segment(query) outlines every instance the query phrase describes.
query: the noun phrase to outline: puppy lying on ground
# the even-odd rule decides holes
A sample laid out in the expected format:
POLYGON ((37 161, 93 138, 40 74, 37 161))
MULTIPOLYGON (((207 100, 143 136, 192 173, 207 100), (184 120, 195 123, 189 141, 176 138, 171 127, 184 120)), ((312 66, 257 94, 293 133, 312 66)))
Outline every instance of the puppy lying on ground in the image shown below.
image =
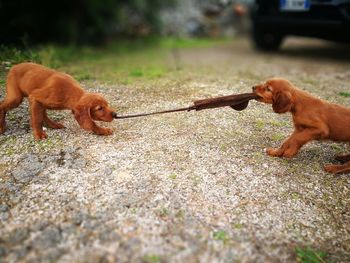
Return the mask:
MULTIPOLYGON (((270 148, 266 151, 270 156, 274 156, 290 158, 297 154, 298 150, 306 143, 313 140, 328 140, 350 142, 350 109, 339 105, 329 103, 325 101, 314 97, 308 93, 297 88, 288 81, 283 79, 270 79, 264 83, 253 87, 254 92, 261 97, 258 101, 271 104, 274 112, 279 113, 291 112, 293 119, 295 130, 287 140, 283 143, 281 147, 277 149, 270 148)), ((341 173, 350 172, 350 154, 336 157, 336 159, 344 163, 340 165, 325 165, 325 171, 333 173, 341 173)))
POLYGON ((5 132, 5 122, 6 112, 20 105, 24 97, 28 97, 31 113, 31 124, 35 139, 46 139, 47 135, 43 130, 44 122, 49 128, 58 129, 65 128, 62 124, 56 122, 48 118, 46 111, 47 109, 54 110, 60 110, 67 109, 72 110, 76 120, 83 129, 94 132, 99 135, 109 135, 113 133, 111 129, 99 127, 93 120, 111 122, 116 114, 108 105, 107 101, 101 96, 97 94, 85 92, 75 80, 69 75, 52 70, 40 65, 32 63, 22 63, 12 67, 7 76, 6 97, 0 104, 0 134, 5 132))

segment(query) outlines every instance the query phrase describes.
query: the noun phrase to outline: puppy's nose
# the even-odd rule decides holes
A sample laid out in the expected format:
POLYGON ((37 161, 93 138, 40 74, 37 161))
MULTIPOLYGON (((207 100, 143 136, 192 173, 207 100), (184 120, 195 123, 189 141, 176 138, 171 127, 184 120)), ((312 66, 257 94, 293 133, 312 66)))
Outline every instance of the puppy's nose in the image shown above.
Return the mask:
POLYGON ((117 118, 117 113, 116 112, 112 112, 112 114, 113 118, 117 118))

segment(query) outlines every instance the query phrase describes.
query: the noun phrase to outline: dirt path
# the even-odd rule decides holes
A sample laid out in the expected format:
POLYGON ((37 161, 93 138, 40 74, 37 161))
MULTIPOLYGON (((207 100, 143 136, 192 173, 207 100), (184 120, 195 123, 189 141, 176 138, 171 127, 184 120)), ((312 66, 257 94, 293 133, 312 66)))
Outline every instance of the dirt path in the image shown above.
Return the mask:
MULTIPOLYGON (((328 252, 326 259, 335 262, 350 262, 350 175, 335 176, 325 173, 322 166, 333 161, 334 155, 349 150, 346 144, 311 142, 292 160, 276 159, 266 156, 264 148, 277 145, 292 131, 290 116, 274 114, 270 107, 253 101, 245 111, 237 112, 228 108, 186 113, 178 113, 133 120, 124 120, 106 125, 115 129, 114 136, 98 137, 80 130, 69 112, 53 114, 54 118, 63 120, 68 129, 60 131, 48 130, 49 140, 38 143, 33 142, 28 122, 27 103, 9 114, 8 131, 0 139, 0 262, 49 262, 288 262, 296 262, 296 248, 310 247, 314 251, 328 252)), ((101 92, 125 113, 147 111, 189 105, 194 99, 249 91, 251 86, 266 78, 274 76, 286 77, 300 87, 324 99, 350 106, 350 99, 338 94, 350 91, 350 53, 348 48, 317 41, 290 40, 279 54, 271 55, 254 53, 246 41, 240 40, 220 47, 181 50, 178 63, 181 69, 172 74, 168 74, 153 82, 118 85, 106 85, 97 81, 91 90, 101 92)), ((166 59, 170 68, 176 65, 170 52, 166 59)))

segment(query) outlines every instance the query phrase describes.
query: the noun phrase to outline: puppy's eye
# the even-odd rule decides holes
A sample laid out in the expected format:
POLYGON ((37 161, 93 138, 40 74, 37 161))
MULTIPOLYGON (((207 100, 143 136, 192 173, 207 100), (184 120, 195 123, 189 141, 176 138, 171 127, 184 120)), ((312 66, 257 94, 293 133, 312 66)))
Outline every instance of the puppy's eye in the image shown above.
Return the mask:
POLYGON ((96 109, 98 111, 102 111, 103 109, 103 107, 101 106, 97 106, 96 109))

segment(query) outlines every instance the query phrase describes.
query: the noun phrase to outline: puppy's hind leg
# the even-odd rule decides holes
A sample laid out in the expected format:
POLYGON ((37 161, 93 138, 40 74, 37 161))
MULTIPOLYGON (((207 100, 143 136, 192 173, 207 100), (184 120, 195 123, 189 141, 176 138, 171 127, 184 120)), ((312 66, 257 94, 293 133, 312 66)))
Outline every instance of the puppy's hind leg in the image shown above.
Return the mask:
POLYGON ((0 103, 0 134, 4 133, 6 128, 6 124, 5 120, 7 111, 8 111, 19 106, 23 99, 23 95, 15 81, 14 77, 10 74, 9 75, 7 79, 6 94, 6 95, 5 99, 0 103))
POLYGON ((66 127, 62 124, 54 121, 49 118, 47 114, 46 109, 44 109, 44 121, 47 126, 48 127, 54 129, 62 129, 66 127))
POLYGON ((344 164, 340 165, 327 165, 325 166, 325 170, 330 173, 336 174, 345 173, 349 173, 350 175, 350 161, 344 164))

